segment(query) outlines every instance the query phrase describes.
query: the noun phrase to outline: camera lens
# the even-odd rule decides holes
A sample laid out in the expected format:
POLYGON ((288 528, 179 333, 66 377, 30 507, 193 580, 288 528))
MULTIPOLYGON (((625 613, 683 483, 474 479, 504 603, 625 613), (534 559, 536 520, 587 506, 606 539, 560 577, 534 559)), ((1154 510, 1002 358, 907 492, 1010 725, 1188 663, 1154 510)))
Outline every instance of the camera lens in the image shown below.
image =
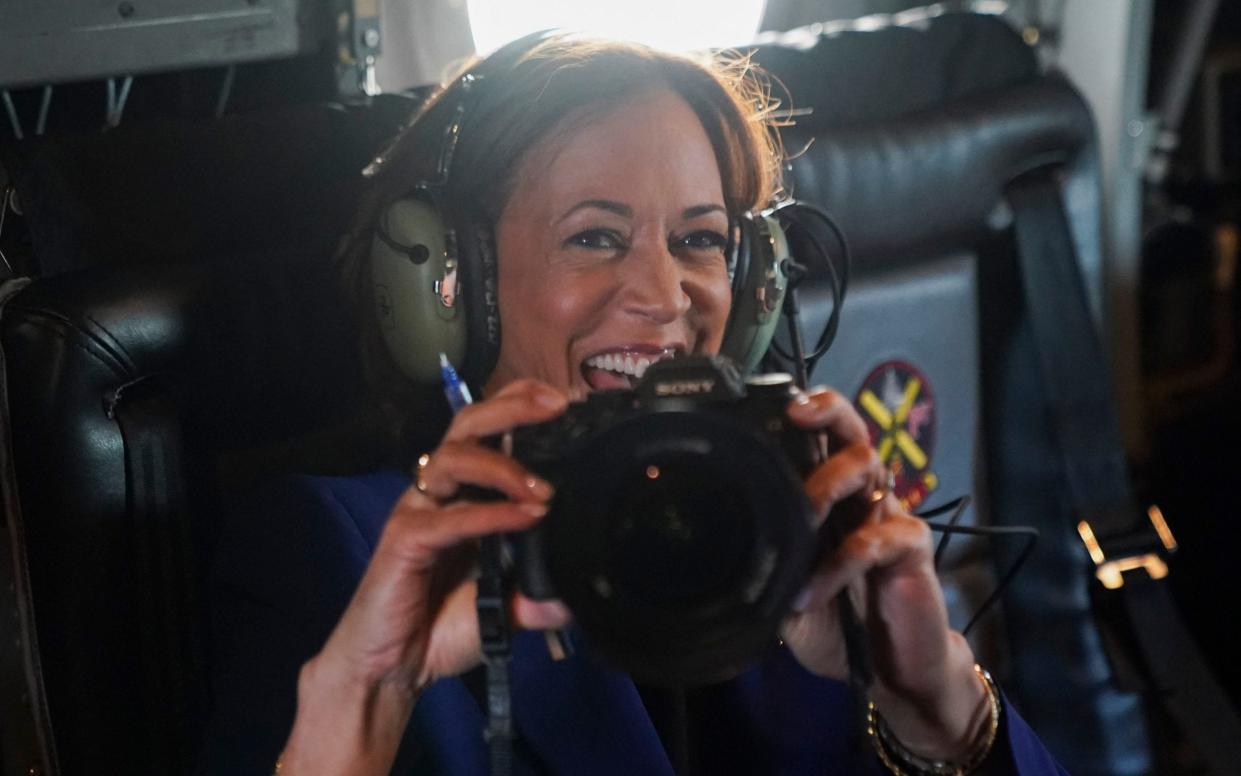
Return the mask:
POLYGON ((734 587, 744 575, 757 539, 756 526, 748 513, 738 514, 737 508, 745 503, 744 492, 720 482, 723 473, 704 466, 705 462, 693 456, 667 455, 636 462, 633 471, 617 478, 617 496, 605 523, 611 549, 606 567, 609 577, 638 603, 655 606, 682 607, 704 603, 734 587))
POLYGON ((551 589, 567 603, 594 650, 643 681, 669 685, 702 683, 722 679, 739 670, 775 640, 776 629, 805 577, 816 544, 810 509, 799 479, 781 452, 751 429, 722 413, 665 411, 625 419, 568 452, 553 507, 542 526, 542 551, 551 589))

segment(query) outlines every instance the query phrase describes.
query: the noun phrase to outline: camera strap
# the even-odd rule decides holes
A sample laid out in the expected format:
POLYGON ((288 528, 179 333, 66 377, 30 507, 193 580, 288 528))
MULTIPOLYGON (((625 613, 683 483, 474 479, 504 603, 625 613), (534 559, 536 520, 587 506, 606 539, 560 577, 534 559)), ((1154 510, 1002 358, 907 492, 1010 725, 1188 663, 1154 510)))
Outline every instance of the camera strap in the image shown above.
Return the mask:
MULTIPOLYGON (((873 665, 871 659, 868 635, 846 588, 836 595, 840 627, 845 646, 848 669, 847 684, 850 689, 846 736, 854 772, 866 772, 871 753, 867 731, 869 714, 869 693, 873 680, 873 665)), ((800 308, 798 298, 798 287, 808 274, 805 267, 790 260, 787 270, 789 285, 783 301, 782 313, 785 317, 791 351, 787 356, 794 370, 794 378, 798 388, 803 391, 807 389, 814 359, 807 359, 800 324, 800 308)), ((840 535, 839 524, 830 522, 822 528, 835 533, 830 538, 830 547, 837 547, 845 537, 840 535)), ((837 316, 843 302, 843 287, 838 287, 832 315, 837 316)), ((834 333, 829 337, 825 329, 823 351, 830 346, 834 333)), ((819 464, 826 458, 826 441, 821 449, 819 464)), ((847 250, 841 233, 841 243, 847 260, 847 250)), ((829 223, 838 230, 834 223, 828 218, 829 223)), ((825 252, 821 258, 828 260, 825 252)))
POLYGON ((1106 370, 1104 353, 1092 320, 1054 170, 1043 169, 1026 175, 1006 192, 1013 210, 1022 284, 1037 353, 1047 415, 1056 443, 1062 478, 1077 528, 1096 566, 1100 597, 1112 601, 1128 622, 1113 623, 1101 615, 1100 622, 1133 636, 1114 640, 1119 643, 1136 643, 1151 694, 1165 705, 1214 775, 1234 772, 1241 757, 1241 722, 1180 618, 1164 581, 1168 570, 1164 555, 1176 546, 1161 516, 1141 514, 1133 498, 1106 370))
POLYGON ((479 553, 480 572, 476 604, 486 678, 487 725, 483 736, 488 746, 492 776, 510 776, 513 770, 513 725, 511 703, 510 667, 512 658, 511 630, 507 612, 508 588, 503 566, 503 538, 498 535, 489 535, 481 538, 479 553))

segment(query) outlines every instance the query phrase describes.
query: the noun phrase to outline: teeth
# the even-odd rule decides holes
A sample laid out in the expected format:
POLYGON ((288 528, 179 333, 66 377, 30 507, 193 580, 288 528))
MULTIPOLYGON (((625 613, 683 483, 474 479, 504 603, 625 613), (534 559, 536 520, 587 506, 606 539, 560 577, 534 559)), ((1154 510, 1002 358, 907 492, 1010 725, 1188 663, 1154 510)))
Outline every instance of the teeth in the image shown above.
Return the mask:
POLYGON ((643 356, 635 358, 631 355, 613 354, 609 353, 589 358, 586 362, 587 366, 628 375, 638 378, 642 377, 651 364, 663 359, 659 357, 652 358, 643 356))

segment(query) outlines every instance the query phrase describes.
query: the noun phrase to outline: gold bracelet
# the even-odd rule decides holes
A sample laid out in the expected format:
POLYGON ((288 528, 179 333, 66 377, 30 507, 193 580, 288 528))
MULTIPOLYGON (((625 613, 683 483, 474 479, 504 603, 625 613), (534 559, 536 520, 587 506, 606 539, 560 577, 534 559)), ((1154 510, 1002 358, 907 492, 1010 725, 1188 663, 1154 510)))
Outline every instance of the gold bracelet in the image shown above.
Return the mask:
POLYGON ((911 752, 897 740, 878 711, 873 701, 868 702, 867 731, 877 755, 885 767, 895 776, 965 776, 975 771, 984 761, 993 747, 998 734, 1000 715, 1000 703, 998 690, 991 675, 976 663, 973 669, 983 682, 987 692, 989 709, 989 723, 985 732, 978 740, 964 764, 928 760, 911 752))

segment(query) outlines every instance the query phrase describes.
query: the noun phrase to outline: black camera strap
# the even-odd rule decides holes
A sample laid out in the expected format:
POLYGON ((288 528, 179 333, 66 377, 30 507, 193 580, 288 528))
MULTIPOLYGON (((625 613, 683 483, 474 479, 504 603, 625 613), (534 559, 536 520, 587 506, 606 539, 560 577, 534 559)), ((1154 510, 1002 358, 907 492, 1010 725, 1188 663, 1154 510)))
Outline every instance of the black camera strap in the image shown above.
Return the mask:
POLYGON ((507 612, 508 588, 503 566, 503 538, 497 534, 481 538, 479 553, 480 572, 476 603, 486 678, 487 725, 484 735, 489 751, 492 776, 510 776, 513 769, 513 745, 514 733, 511 704, 510 666, 512 658, 511 630, 507 612))
POLYGON ((1129 621, 1119 626, 1135 638, 1147 675, 1150 692, 1167 707, 1213 774, 1233 773, 1241 759, 1241 722, 1181 621, 1163 578, 1168 570, 1163 557, 1170 547, 1154 517, 1148 520, 1137 509, 1130 486, 1101 346, 1092 320, 1054 170, 1043 169, 1023 176, 1007 193, 1015 215, 1015 229, 1024 294, 1037 349, 1048 420, 1053 430, 1072 515, 1095 563, 1100 595, 1118 600, 1129 621))
MULTIPOLYGON (((867 728, 869 713, 869 694, 873 679, 873 670, 867 633, 846 588, 836 596, 841 632, 845 645, 847 662, 850 711, 846 733, 853 770, 862 773, 871 757, 867 728)), ((797 387, 803 391, 807 389, 810 373, 813 369, 813 359, 807 359, 800 324, 800 308, 798 298, 798 287, 808 274, 805 267, 791 261, 787 270, 789 285, 784 300, 782 313, 785 317, 791 351, 786 357, 792 362, 797 387)), ((832 533, 828 546, 835 548, 844 539, 838 522, 822 527, 832 533)), ((836 287, 838 292, 834 295, 833 318, 838 317, 843 301, 843 288, 836 287)), ((830 346, 832 338, 825 329, 823 352, 830 346)), ((842 234, 840 238, 846 262, 848 255, 842 234)), ((830 260, 825 252, 819 257, 830 266, 830 260)), ((833 228, 839 229, 830 218, 824 215, 833 228)), ((834 322, 829 319, 828 327, 834 327, 834 322)))

